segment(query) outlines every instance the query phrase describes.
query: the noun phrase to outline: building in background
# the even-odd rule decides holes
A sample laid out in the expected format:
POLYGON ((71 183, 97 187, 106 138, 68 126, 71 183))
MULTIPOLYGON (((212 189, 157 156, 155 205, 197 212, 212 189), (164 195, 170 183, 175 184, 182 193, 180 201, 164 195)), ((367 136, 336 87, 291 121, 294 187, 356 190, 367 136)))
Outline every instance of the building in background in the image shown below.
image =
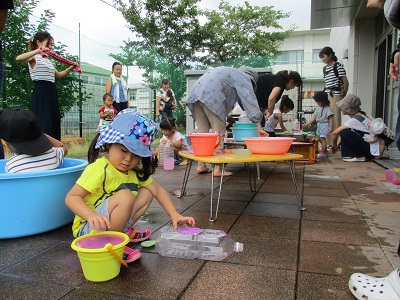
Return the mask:
POLYGON ((311 29, 331 27, 330 44, 339 59, 346 61, 345 66, 349 83, 349 93, 355 94, 361 98, 363 110, 374 117, 382 117, 387 125, 394 131, 398 113, 397 108, 397 101, 399 90, 399 81, 393 81, 389 75, 389 63, 388 56, 396 46, 399 34, 397 30, 390 26, 384 16, 382 9, 366 9, 366 1, 360 0, 349 0, 345 1, 331 0, 311 0, 311 29))
POLYGON ((153 119, 153 113, 154 99, 155 99, 154 95, 154 91, 146 85, 148 84, 141 82, 143 83, 131 84, 128 85, 128 96, 130 107, 139 111, 146 116, 153 119))
MULTIPOLYGON (((91 94, 91 97, 82 103, 82 130, 83 134, 94 133, 99 123, 99 110, 102 105, 103 107, 103 96, 105 93, 105 84, 111 73, 110 71, 85 62, 81 62, 80 65, 82 69, 82 74, 80 77, 83 83, 82 87, 86 92, 91 94)), ((62 136, 79 136, 80 128, 79 129, 80 111, 79 107, 76 103, 65 115, 61 123, 62 136)), ((80 75, 75 73, 77 77, 80 75)))
MULTIPOLYGON (((313 98, 315 92, 324 89, 323 70, 324 64, 319 57, 319 53, 322 48, 329 45, 330 39, 330 29, 328 28, 310 30, 309 24, 297 24, 296 28, 288 38, 284 40, 280 48, 281 54, 275 59, 275 63, 272 68, 274 74, 281 70, 293 70, 299 72, 303 79, 303 86, 299 89, 295 89, 285 92, 295 103, 295 109, 288 114, 286 118, 295 119, 300 119, 304 117, 307 121, 317 107, 313 98)), ((292 129, 300 129, 293 126, 288 127, 292 129)), ((290 29, 284 27, 283 30, 290 29)), ((341 59, 339 62, 344 63, 341 59)))

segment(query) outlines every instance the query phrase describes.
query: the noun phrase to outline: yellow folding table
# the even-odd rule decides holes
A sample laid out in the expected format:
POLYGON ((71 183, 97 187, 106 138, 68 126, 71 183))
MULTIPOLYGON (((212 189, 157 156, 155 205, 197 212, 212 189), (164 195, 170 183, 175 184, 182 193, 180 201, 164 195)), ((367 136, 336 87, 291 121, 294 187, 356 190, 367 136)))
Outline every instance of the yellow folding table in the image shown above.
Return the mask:
MULTIPOLYGON (((301 159, 303 156, 299 154, 293 154, 289 153, 276 155, 254 154, 246 149, 234 149, 230 150, 217 150, 213 156, 197 156, 186 151, 179 151, 180 156, 188 159, 188 164, 187 164, 183 180, 181 193, 179 197, 184 197, 188 179, 193 161, 198 161, 211 164, 212 166, 211 196, 210 221, 215 221, 217 218, 225 167, 225 164, 232 163, 246 163, 247 167, 251 163, 281 161, 288 162, 292 180, 295 191, 298 204, 300 210, 305 210, 302 203, 302 200, 298 193, 295 172, 295 160, 301 159), (220 178, 219 187, 215 217, 213 217, 213 203, 214 181, 214 168, 216 164, 222 164, 222 175, 220 178)), ((248 167, 249 173, 250 188, 252 192, 256 190, 256 183, 255 172, 254 175, 254 188, 253 188, 250 170, 248 167)))

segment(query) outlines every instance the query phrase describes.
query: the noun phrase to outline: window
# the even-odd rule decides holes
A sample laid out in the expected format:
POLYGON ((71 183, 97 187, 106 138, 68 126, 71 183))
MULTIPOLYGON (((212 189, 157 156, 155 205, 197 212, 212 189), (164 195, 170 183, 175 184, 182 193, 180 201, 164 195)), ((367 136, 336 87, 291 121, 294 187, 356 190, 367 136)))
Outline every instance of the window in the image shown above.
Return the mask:
POLYGON ((97 77, 95 77, 95 85, 102 85, 102 81, 101 78, 97 77))
POLYGON ((275 59, 275 63, 278 64, 291 64, 302 63, 303 59, 303 50, 293 50, 289 51, 282 51, 280 55, 275 59))
POLYGON ((88 83, 89 79, 89 77, 87 76, 82 76, 81 78, 83 83, 88 83))
POLYGON ((323 49, 313 49, 312 58, 312 63, 320 63, 322 62, 319 56, 319 52, 323 49))

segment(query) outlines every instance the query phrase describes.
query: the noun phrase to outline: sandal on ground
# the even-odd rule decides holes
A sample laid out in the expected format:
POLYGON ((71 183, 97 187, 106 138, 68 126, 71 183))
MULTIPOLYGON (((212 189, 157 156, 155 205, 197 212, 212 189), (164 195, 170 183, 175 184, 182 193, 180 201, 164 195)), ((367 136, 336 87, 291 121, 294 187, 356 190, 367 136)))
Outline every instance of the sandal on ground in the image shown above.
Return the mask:
POLYGON ((343 158, 343 161, 348 162, 365 162, 366 160, 365 158, 361 158, 354 157, 350 158, 343 158))
POLYGON ((150 237, 151 233, 151 230, 147 229, 135 230, 132 226, 125 231, 125 232, 130 238, 130 242, 140 242, 146 240, 150 237))
POLYGON ((125 246, 124 249, 123 258, 126 263, 130 263, 140 258, 141 256, 140 250, 130 248, 130 247, 125 246))
POLYGON ((400 299, 400 269, 397 269, 392 272, 386 277, 382 278, 378 278, 359 273, 355 273, 350 276, 349 281, 349 288, 354 297, 359 300, 396 300, 400 299))

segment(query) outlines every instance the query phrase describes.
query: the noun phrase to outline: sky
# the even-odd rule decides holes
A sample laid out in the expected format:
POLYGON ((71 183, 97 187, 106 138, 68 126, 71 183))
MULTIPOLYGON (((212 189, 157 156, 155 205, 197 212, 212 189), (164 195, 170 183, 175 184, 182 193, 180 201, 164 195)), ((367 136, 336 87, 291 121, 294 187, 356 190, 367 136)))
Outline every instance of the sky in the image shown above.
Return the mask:
MULTIPOLYGON (((50 9, 55 15, 53 21, 53 25, 49 30, 56 42, 58 41, 68 46, 68 52, 75 55, 80 53, 81 61, 92 63, 105 69, 110 69, 114 59, 108 56, 109 53, 115 53, 119 52, 124 40, 135 39, 134 35, 127 27, 127 22, 118 11, 111 6, 113 0, 70 0, 66 1, 58 0, 41 0, 33 13, 38 18, 45 9, 50 9), (81 36, 79 42, 79 31, 81 36)), ((281 10, 285 12, 292 12, 291 16, 287 19, 283 20, 280 24, 304 24, 310 22, 310 10, 311 0, 247 0, 251 6, 274 6, 274 10, 281 10)), ((128 74, 130 78, 128 83, 135 83, 141 81, 140 73, 136 67, 129 67, 128 74)), ((206 8, 215 9, 218 7, 219 1, 211 0, 201 0, 200 5, 206 8)), ((243 4, 244 0, 225 0, 232 5, 243 4)), ((123 70, 125 76, 127 71, 125 66, 123 70)))

